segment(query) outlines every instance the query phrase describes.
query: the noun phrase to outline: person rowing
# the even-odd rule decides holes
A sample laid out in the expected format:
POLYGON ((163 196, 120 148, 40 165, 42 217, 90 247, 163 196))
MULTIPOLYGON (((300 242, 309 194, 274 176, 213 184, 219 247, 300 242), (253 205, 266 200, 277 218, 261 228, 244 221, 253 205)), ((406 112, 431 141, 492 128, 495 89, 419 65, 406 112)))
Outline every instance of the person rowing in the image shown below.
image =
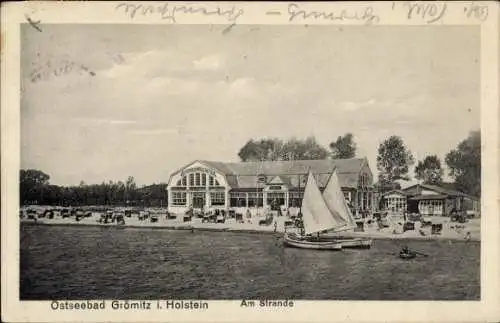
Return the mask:
POLYGON ((407 245, 404 245, 401 251, 400 250, 400 254, 408 254, 412 253, 409 249, 407 245))
POLYGON ((428 255, 420 252, 410 250, 408 246, 406 244, 401 250, 399 254, 400 257, 403 258, 407 259, 411 259, 417 256, 417 255, 421 255, 425 257, 429 256, 428 255))

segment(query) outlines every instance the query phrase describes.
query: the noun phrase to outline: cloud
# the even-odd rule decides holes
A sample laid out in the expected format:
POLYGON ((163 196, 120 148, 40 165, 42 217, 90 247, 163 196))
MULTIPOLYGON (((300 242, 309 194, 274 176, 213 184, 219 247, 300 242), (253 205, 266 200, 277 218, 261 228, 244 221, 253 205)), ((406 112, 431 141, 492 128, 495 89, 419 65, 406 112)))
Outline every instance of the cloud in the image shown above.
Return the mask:
POLYGON ((164 129, 145 129, 133 130, 129 131, 130 134, 137 135, 154 135, 173 134, 178 134, 178 130, 176 129, 166 128, 164 129))
POLYGON ((346 111, 356 111, 364 108, 371 107, 377 103, 374 99, 370 99, 370 100, 363 102, 359 102, 345 101, 340 103, 340 108, 346 111))
POLYGON ((90 125, 128 125, 135 124, 138 122, 135 120, 126 120, 114 119, 94 118, 81 117, 77 118, 73 118, 76 122, 87 126, 90 125))
POLYGON ((221 55, 219 54, 215 54, 211 55, 205 56, 197 60, 193 61, 193 66, 195 69, 202 70, 218 70, 222 65, 223 64, 221 55))

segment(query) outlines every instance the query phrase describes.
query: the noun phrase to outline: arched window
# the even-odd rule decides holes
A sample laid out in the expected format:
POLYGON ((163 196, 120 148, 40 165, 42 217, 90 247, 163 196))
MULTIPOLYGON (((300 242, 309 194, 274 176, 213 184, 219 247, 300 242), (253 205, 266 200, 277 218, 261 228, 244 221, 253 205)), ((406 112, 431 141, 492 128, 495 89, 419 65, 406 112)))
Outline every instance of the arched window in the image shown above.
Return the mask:
POLYGON ((182 186, 187 186, 187 176, 186 175, 182 177, 182 186))
POLYGON ((208 186, 212 187, 215 186, 220 186, 219 182, 216 180, 214 176, 208 176, 208 186))

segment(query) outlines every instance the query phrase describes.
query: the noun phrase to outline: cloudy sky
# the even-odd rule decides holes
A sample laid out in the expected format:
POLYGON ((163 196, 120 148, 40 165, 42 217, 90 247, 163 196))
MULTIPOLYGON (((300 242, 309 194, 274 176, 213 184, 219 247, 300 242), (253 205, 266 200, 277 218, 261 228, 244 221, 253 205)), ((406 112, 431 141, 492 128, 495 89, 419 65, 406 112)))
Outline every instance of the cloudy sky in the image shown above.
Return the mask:
POLYGON ((43 33, 25 25, 22 30, 21 168, 37 168, 49 174, 54 184, 100 183, 104 180, 124 180, 131 174, 140 185, 167 181, 170 172, 193 160, 238 161, 238 149, 250 138, 275 137, 284 138, 314 136, 324 146, 340 135, 350 131, 355 135, 359 156, 368 158, 371 168, 375 171, 378 145, 390 135, 400 135, 418 160, 429 154, 437 154, 442 158, 474 129, 479 129, 480 96, 479 87, 479 30, 472 27, 312 26, 235 26, 230 32, 222 33, 223 26, 191 25, 43 25, 43 33), (35 81, 31 80, 34 71, 42 71, 42 77, 35 81))

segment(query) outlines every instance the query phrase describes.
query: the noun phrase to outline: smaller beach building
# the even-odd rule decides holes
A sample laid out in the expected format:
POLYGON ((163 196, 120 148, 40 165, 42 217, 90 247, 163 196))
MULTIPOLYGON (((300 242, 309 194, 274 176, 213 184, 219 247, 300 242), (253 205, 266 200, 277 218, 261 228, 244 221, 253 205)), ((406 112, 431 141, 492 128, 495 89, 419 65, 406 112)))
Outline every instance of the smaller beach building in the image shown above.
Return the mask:
POLYGON ((395 190, 387 192, 382 195, 384 209, 391 212, 397 212, 402 213, 406 211, 409 213, 418 213, 425 216, 448 216, 454 211, 466 211, 470 214, 479 214, 480 208, 480 202, 478 198, 459 191, 441 186, 425 184, 417 184, 400 190, 395 190))

